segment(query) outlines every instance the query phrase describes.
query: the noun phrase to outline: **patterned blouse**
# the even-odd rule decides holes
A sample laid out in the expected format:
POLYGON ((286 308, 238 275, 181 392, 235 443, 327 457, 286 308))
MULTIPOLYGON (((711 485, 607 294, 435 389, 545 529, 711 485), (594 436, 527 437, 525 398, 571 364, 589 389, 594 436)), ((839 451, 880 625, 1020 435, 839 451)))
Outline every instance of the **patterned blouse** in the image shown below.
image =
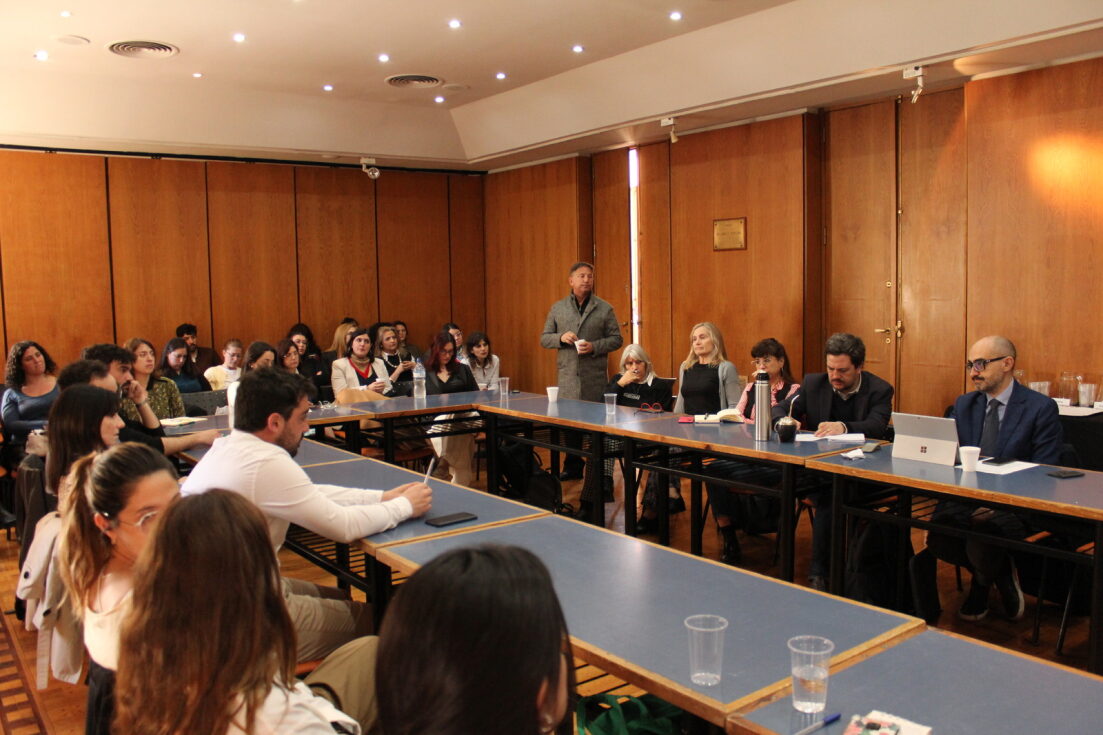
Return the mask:
MULTIPOLYGON (((148 398, 148 403, 158 419, 175 418, 185 416, 185 409, 181 395, 173 380, 164 377, 151 379, 147 388, 148 398)), ((120 404, 120 412, 124 419, 141 423, 141 418, 137 407, 131 399, 123 398, 120 404)))

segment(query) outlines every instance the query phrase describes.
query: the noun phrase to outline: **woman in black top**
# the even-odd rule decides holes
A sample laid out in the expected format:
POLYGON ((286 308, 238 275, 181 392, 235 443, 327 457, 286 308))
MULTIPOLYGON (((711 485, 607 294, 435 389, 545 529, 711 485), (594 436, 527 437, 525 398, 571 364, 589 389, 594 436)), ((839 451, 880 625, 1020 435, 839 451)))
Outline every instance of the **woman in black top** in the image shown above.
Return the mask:
POLYGON ((620 364, 620 372, 611 379, 606 389, 606 393, 617 393, 617 405, 639 407, 642 403, 651 406, 657 404, 664 410, 668 409, 672 395, 672 381, 658 379, 653 372, 651 358, 639 344, 630 344, 623 349, 620 364))
POLYGON ((299 356, 298 372, 312 381, 319 388, 330 383, 330 370, 322 356, 322 351, 316 343, 311 329, 305 323, 296 323, 289 331, 287 336, 296 346, 299 356))
MULTIPOLYGON (((432 395, 479 390, 469 366, 460 363, 456 358, 454 338, 447 332, 442 332, 434 339, 426 365, 426 393, 432 395)), ((432 445, 440 457, 447 461, 453 483, 469 486, 473 477, 472 464, 474 453, 474 435, 470 433, 431 438, 432 445)), ((452 427, 448 424, 437 423, 430 429, 430 433, 450 431, 452 427)), ((458 417, 450 413, 435 417, 439 422, 458 417)))

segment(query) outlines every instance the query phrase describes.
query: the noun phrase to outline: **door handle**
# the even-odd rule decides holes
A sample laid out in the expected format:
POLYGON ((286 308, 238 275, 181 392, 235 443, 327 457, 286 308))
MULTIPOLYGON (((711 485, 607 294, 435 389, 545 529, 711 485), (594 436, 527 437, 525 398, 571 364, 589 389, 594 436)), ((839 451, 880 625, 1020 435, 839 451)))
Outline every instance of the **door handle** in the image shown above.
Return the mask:
POLYGON ((874 329, 875 333, 889 333, 893 331, 892 329, 888 328, 876 328, 874 329))

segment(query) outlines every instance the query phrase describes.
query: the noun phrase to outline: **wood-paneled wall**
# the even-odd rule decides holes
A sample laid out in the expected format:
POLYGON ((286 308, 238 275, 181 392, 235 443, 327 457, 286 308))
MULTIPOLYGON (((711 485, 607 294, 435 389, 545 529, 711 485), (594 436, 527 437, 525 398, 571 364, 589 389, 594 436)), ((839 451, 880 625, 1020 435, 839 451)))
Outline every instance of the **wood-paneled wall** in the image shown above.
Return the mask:
POLYGON ((511 378, 511 387, 542 392, 544 387, 556 384, 555 352, 539 348, 539 340, 550 305, 568 295, 568 270, 581 253, 592 252, 589 188, 590 159, 572 158, 486 176, 486 237, 487 325, 501 363, 501 376, 511 378))
POLYGON ((1103 373, 1103 342, 1099 326, 1103 305, 1103 137, 1103 58, 970 83, 965 89, 968 150, 968 343, 989 333, 1002 333, 1015 341, 1028 380, 1053 380, 1062 370, 1080 371, 1097 383, 1103 373))
POLYGON ((297 320, 309 323, 323 348, 328 347, 337 321, 348 314, 367 324, 382 316, 407 319, 417 341, 425 341, 445 321, 458 320, 474 329, 484 326, 482 177, 387 170, 377 184, 357 170, 229 162, 184 161, 0 151, 0 293, 6 325, 0 323, 7 345, 30 337, 43 343, 61 364, 74 359, 85 344, 144 336, 161 348, 181 321, 196 323, 201 343, 218 346, 227 338, 278 340, 297 320))
POLYGON ((655 372, 664 377, 677 377, 677 370, 672 332, 671 243, 670 179, 670 143, 663 142, 639 148, 638 232, 640 335, 641 343, 653 358, 655 372))
MULTIPOLYGON (((42 344, 59 364, 75 359, 84 344, 114 340, 111 272, 109 254, 105 159, 100 156, 75 156, 0 151, 0 267, 2 271, 6 345, 30 338, 42 344)), ((154 298, 161 284, 142 284, 148 298, 154 298)))
MULTIPOLYGON (((624 346, 632 342, 631 315, 631 230, 628 149, 619 149, 595 155, 592 160, 593 172, 593 204, 594 256, 596 293, 611 304, 620 322, 624 346)), ((608 354, 608 367, 610 375, 615 374, 619 366, 621 349, 608 354)))
POLYGON ((670 148, 670 180, 673 356, 676 366, 686 356, 691 325, 704 321, 714 322, 723 333, 729 358, 744 375, 749 369, 751 347, 762 338, 773 337, 785 344, 794 370, 799 374, 803 366, 804 264, 804 137, 802 116, 791 117, 685 136, 670 148), (741 217, 746 217, 746 250, 713 251, 713 220, 741 217))

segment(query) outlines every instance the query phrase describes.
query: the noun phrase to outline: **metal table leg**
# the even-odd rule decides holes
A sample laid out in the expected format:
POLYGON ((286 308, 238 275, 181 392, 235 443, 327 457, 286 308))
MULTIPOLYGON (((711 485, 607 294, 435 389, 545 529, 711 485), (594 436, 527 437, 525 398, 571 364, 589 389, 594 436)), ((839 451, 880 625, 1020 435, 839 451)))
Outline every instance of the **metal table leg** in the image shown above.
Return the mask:
POLYGON ((605 527, 604 486, 604 433, 596 431, 591 433, 591 449, 589 461, 591 465, 588 469, 592 472, 592 476, 596 478, 596 495, 591 505, 591 522, 600 527, 605 527))
POLYGON ((781 468, 781 507, 778 532, 779 554, 779 577, 785 581, 793 581, 794 575, 794 556, 795 534, 794 518, 795 498, 795 482, 796 468, 790 464, 784 464, 781 468))
POLYGON ((830 570, 828 584, 828 590, 834 594, 841 595, 843 591, 843 565, 845 561, 845 535, 844 530, 843 505, 845 496, 848 489, 848 482, 840 475, 834 475, 832 481, 832 509, 830 570))
POLYGON ((637 529, 637 516, 636 511, 639 481, 641 473, 636 470, 634 464, 635 442, 627 437, 624 441, 624 470, 625 474, 624 481, 624 496, 625 534, 635 537, 637 529))
MULTIPOLYGON (((691 482, 691 553, 698 556, 703 554, 702 536, 703 528, 702 505, 702 482, 694 478, 691 482)), ((693 472, 700 475, 703 471, 701 458, 697 455, 693 460, 693 472)))
POLYGON ((1097 522, 1095 526, 1095 539, 1092 569, 1092 589, 1088 668, 1092 672, 1098 674, 1103 673, 1103 523, 1097 522))

